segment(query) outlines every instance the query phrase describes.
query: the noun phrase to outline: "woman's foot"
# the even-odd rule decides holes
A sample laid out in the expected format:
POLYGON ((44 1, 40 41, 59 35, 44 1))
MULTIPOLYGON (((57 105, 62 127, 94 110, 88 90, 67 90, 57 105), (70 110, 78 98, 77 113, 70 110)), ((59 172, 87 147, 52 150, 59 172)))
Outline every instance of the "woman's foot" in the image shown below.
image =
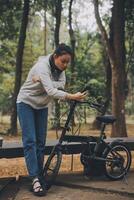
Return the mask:
POLYGON ((46 181, 42 175, 39 179, 41 184, 43 188, 47 191, 50 189, 51 185, 48 183, 46 181))
POLYGON ((45 191, 44 186, 43 188, 38 178, 34 178, 32 184, 32 191, 34 195, 39 196, 45 196, 46 194, 46 189, 45 191))

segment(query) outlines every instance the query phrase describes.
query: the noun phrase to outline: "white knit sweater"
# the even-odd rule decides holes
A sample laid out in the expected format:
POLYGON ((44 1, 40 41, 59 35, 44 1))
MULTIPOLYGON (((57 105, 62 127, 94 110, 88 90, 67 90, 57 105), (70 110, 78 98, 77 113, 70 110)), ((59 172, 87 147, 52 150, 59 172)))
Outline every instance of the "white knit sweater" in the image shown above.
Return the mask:
POLYGON ((17 103, 23 102, 30 105, 31 106, 36 109, 41 109, 45 107, 47 107, 48 104, 52 98, 63 99, 66 97, 67 93, 57 88, 64 88, 66 79, 65 77, 65 73, 64 71, 61 73, 58 81, 54 81, 54 77, 52 75, 50 67, 49 59, 51 55, 47 55, 49 56, 45 56, 39 57, 39 58, 37 62, 31 69, 26 80, 22 86, 19 92, 17 100, 17 103))

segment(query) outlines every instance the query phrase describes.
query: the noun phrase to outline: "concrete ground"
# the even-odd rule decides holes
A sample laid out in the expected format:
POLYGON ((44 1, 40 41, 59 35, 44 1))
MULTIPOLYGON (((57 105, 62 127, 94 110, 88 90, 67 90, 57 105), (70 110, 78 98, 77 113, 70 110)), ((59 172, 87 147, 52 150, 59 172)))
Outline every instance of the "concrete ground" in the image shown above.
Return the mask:
MULTIPOLYGON (((74 173, 59 174, 55 185, 50 189, 45 197, 41 197, 42 200, 73 200, 120 200, 129 200, 134 199, 134 171, 131 171, 127 177, 126 180, 115 181, 111 181, 104 177, 96 177, 88 179, 87 179, 80 173, 74 173)), ((28 178, 23 178, 18 181, 19 185, 20 183, 19 190, 14 200, 35 200, 40 198, 36 197, 28 190, 30 186, 30 182, 29 182, 28 178)))

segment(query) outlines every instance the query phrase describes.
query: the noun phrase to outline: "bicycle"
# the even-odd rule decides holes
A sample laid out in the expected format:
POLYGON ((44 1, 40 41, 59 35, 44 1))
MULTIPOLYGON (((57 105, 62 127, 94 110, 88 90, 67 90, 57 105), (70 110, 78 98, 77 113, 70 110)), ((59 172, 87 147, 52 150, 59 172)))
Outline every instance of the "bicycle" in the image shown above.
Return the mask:
MULTIPOLYGON (((115 116, 109 115, 101 115, 103 116, 98 116, 96 119, 102 123, 100 134, 99 138, 94 137, 92 136, 88 136, 84 138, 84 140, 81 140, 82 137, 78 136, 79 138, 79 142, 83 142, 87 145, 85 145, 85 149, 81 152, 80 158, 85 170, 89 167, 90 169, 92 161, 92 163, 96 161, 98 162, 97 164, 106 176, 107 177, 111 180, 118 180, 123 178, 129 171, 131 164, 131 153, 128 147, 122 143, 122 140, 117 139, 110 143, 106 143, 105 140, 106 136, 104 131, 107 124, 113 124, 116 120, 115 116)), ((64 140, 65 142, 66 133, 69 129, 69 125, 70 123, 76 107, 79 104, 88 104, 90 107, 95 109, 100 112, 103 112, 103 106, 99 104, 91 102, 83 101, 76 101, 72 100, 71 103, 70 109, 69 113, 58 142, 53 148, 45 164, 43 171, 44 178, 47 183, 47 189, 49 189, 54 183, 58 174, 60 167, 62 159, 62 144, 64 140)), ((71 136, 70 136, 70 142, 71 140, 71 136)), ((78 142, 78 137, 77 140, 78 142)))

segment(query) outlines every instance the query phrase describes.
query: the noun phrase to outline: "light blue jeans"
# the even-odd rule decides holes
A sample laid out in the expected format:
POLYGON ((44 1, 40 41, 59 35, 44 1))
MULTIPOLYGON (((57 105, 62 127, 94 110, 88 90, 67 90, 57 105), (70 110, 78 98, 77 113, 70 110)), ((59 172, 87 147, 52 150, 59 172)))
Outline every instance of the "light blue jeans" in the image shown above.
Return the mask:
POLYGON ((46 139, 47 128, 48 108, 40 109, 38 110, 33 108, 29 105, 22 102, 21 103, 17 103, 17 111, 21 128, 22 130, 22 139, 26 164, 28 170, 29 176, 33 178, 35 177, 39 177, 42 175, 44 159, 44 150, 46 139))

